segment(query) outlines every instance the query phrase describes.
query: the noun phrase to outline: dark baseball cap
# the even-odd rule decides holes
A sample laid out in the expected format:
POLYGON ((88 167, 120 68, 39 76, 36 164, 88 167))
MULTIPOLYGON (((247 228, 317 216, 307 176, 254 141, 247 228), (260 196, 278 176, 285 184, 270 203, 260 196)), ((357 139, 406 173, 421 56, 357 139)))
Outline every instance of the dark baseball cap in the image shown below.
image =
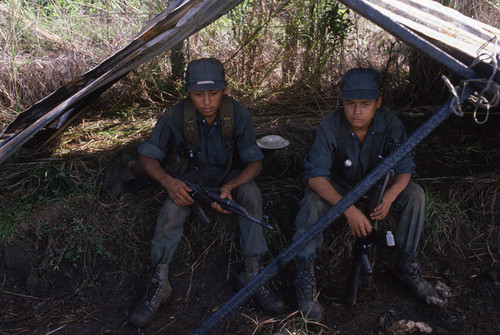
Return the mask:
POLYGON ((214 58, 204 58, 192 61, 188 65, 186 72, 186 88, 188 92, 196 92, 212 90, 218 90, 222 89, 226 86, 225 77, 225 73, 223 65, 220 61, 214 58))
POLYGON ((342 88, 340 96, 341 99, 356 99, 377 100, 380 92, 379 75, 373 68, 355 68, 347 71, 342 78, 342 88))

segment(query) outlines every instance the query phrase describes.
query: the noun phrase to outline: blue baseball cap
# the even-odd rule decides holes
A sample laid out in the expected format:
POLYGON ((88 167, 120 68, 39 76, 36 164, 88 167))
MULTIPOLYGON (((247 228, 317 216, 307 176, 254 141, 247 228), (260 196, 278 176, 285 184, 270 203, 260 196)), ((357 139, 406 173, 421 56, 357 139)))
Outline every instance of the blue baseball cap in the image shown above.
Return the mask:
POLYGON ((203 58, 197 60, 191 61, 188 65, 186 72, 186 88, 188 92, 196 92, 212 90, 218 90, 223 89, 226 85, 224 68, 222 63, 218 60, 214 58, 203 58))
POLYGON ((379 75, 373 68, 355 68, 347 71, 342 77, 342 89, 340 95, 340 99, 351 99, 355 100, 358 99, 375 100, 379 97, 380 91, 379 75))

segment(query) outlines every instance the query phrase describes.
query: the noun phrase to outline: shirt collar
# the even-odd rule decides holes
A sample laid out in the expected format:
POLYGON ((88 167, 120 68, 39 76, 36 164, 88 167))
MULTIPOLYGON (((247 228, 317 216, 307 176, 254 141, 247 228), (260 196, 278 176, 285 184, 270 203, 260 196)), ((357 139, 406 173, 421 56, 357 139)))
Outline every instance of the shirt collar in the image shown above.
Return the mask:
MULTIPOLYGON (((204 124, 206 123, 205 119, 203 115, 197 111, 196 116, 197 114, 197 122, 200 124, 204 124)), ((217 126, 221 124, 221 121, 220 114, 221 113, 217 112, 216 116, 212 125, 215 126, 217 126)))

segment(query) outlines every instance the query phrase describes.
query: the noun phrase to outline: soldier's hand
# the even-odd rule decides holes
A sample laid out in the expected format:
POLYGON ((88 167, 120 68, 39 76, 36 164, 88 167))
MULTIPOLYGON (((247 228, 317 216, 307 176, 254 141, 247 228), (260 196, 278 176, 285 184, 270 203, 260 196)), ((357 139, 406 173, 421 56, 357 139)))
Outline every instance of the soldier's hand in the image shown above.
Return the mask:
POLYGON ((164 186, 167 191, 168 195, 176 205, 181 206, 185 206, 192 205, 194 201, 190 194, 192 191, 184 182, 180 180, 172 177, 169 181, 165 181, 162 185, 164 186))
POLYGON ((360 210, 354 206, 351 206, 345 213, 345 214, 349 228, 352 234, 357 237, 366 237, 370 235, 372 230, 372 227, 370 222, 364 213, 360 210))
POLYGON ((391 207, 392 203, 388 201, 383 198, 379 205, 378 205, 370 215, 371 220, 380 220, 384 219, 387 215, 391 207))
MULTIPOLYGON (((222 199, 226 199, 233 200, 231 193, 231 189, 226 185, 223 185, 220 189, 220 198, 222 199)), ((212 208, 213 208, 219 212, 225 214, 229 214, 232 212, 230 211, 224 210, 217 202, 213 202, 212 204, 212 208)))

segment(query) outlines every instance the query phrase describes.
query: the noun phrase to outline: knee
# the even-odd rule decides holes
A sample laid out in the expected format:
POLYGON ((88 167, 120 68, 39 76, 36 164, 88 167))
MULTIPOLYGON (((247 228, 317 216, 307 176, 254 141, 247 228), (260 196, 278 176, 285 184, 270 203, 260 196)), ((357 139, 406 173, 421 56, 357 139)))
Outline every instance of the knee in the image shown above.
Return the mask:
POLYGON ((237 189, 235 197, 237 202, 244 207, 248 209, 253 208, 257 208, 262 206, 262 195, 260 190, 257 186, 255 182, 252 181, 241 186, 237 189))
POLYGON ((296 221, 296 225, 298 230, 307 228, 310 225, 315 222, 323 215, 328 211, 331 205, 324 200, 317 193, 307 188, 304 197, 301 201, 299 205, 299 211, 297 215, 296 221))
POLYGON ((408 206, 413 206, 411 207, 418 206, 425 206, 425 192, 422 187, 417 184, 410 182, 407 187, 403 192, 401 195, 403 199, 403 203, 407 205, 408 206))
POLYGON ((301 211, 303 209, 312 215, 319 217, 331 208, 331 205, 315 192, 307 187, 304 197, 300 204, 301 211))
POLYGON ((410 192, 410 196, 411 200, 415 203, 418 203, 425 204, 425 193, 422 187, 414 183, 412 183, 412 186, 410 192))
POLYGON ((166 202, 160 212, 160 214, 157 220, 157 225, 155 235, 160 236, 168 236, 175 233, 179 231, 182 232, 184 223, 190 212, 190 208, 186 206, 182 207, 178 206, 169 199, 166 202))

